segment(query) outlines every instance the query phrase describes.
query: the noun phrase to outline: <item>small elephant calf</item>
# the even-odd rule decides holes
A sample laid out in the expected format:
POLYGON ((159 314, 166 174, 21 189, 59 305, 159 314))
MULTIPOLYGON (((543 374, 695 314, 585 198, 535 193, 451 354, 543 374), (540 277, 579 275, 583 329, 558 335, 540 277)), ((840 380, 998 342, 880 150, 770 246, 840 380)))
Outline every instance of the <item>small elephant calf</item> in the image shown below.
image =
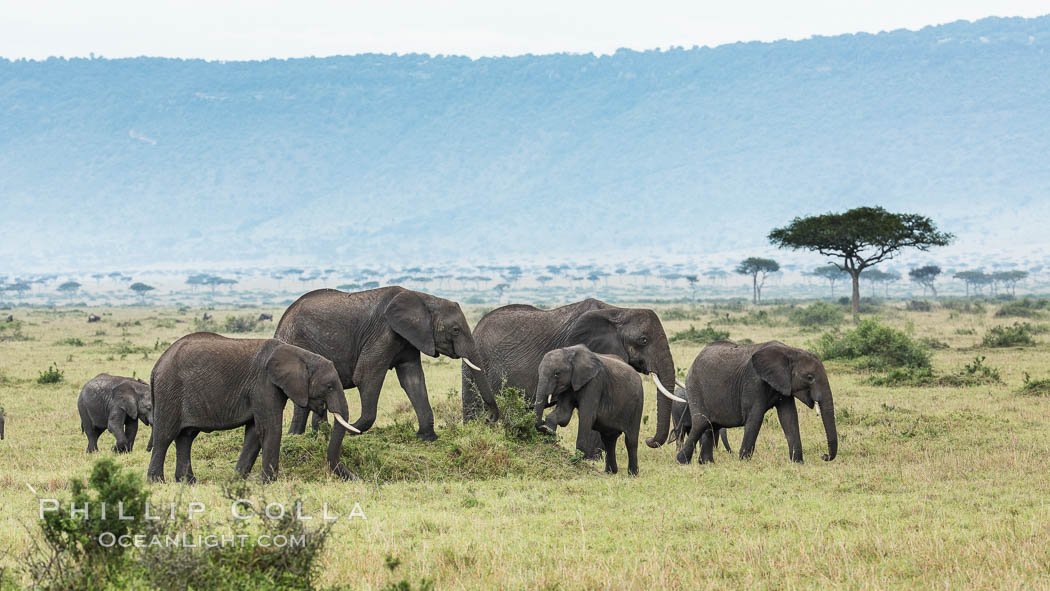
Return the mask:
POLYGON ((97 441, 103 431, 109 430, 116 439, 114 450, 119 453, 128 453, 132 451, 137 433, 139 419, 147 426, 152 424, 153 416, 151 391, 149 385, 141 380, 102 373, 89 380, 80 391, 77 404, 81 420, 81 428, 88 438, 87 454, 98 450, 97 441))
POLYGON ((641 379, 633 368, 615 356, 595 354, 583 344, 546 352, 539 366, 539 377, 535 403, 538 430, 554 434, 557 426, 567 426, 575 409, 579 410, 577 448, 588 455, 592 450, 582 448, 592 430, 600 432, 605 454, 606 472, 616 474, 615 442, 623 433, 628 455, 628 473, 638 475, 637 449, 643 405, 643 391, 641 379), (549 406, 557 406, 544 420, 542 411, 549 406))

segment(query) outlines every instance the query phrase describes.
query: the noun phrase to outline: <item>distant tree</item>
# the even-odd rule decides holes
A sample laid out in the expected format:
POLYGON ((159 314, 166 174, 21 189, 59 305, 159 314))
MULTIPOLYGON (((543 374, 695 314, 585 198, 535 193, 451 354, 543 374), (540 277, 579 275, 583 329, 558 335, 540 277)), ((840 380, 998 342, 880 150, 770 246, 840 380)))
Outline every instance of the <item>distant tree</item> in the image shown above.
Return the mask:
POLYGON ((546 275, 541 275, 536 278, 537 282, 540 282, 541 286, 546 287, 546 284, 553 280, 553 277, 546 275))
POLYGON ((1015 295, 1016 284, 1021 281, 1027 278, 1029 274, 1027 271, 1019 270, 1014 270, 1010 271, 1004 271, 994 272, 991 279, 995 282, 1000 282, 1009 288, 1011 295, 1015 295))
POLYGON ((914 268, 909 271, 909 276, 912 281, 923 286, 923 295, 925 296, 927 288, 931 291, 933 298, 937 299, 937 293, 935 285, 935 281, 942 271, 940 267, 936 265, 928 265, 920 267, 914 268))
POLYGON ((849 277, 848 273, 835 264, 831 264, 818 267, 810 273, 813 276, 821 278, 825 280, 829 283, 832 298, 834 298, 834 284, 839 280, 849 277))
POLYGON ((728 274, 725 270, 719 269, 710 269, 702 273, 707 278, 713 283, 720 281, 724 282, 728 276, 728 274))
POLYGON ((764 284, 768 274, 778 272, 780 267, 776 260, 757 257, 749 257, 743 261, 736 267, 735 272, 742 275, 751 275, 753 283, 753 303, 757 305, 761 303, 761 290, 764 284))
POLYGON ((72 300, 73 295, 74 296, 81 286, 81 284, 77 282, 73 281, 66 281, 58 286, 57 290, 65 294, 72 300))
POLYGON ((366 290, 378 288, 380 285, 378 281, 368 281, 361 284, 361 287, 366 290))
POLYGON ((142 302, 144 302, 146 293, 155 289, 154 287, 144 283, 137 282, 130 285, 129 288, 137 294, 140 298, 142 302))
POLYGON ((95 273, 91 275, 91 277, 96 280, 96 285, 100 284, 101 279, 105 278, 105 274, 101 273, 95 273))
POLYGON ((990 281, 988 276, 982 270, 973 270, 971 271, 963 271, 955 273, 953 277, 964 282, 966 289, 966 296, 970 296, 971 286, 975 294, 980 293, 981 287, 990 281))
POLYGON ((198 287, 204 285, 208 285, 208 282, 211 276, 207 274, 194 274, 187 277, 186 284, 190 285, 193 292, 197 292, 196 291, 198 287))
POLYGON ((839 257, 843 262, 835 264, 850 274, 853 288, 851 307, 854 322, 859 322, 860 275, 865 269, 891 258, 907 247, 925 251, 934 246, 948 245, 954 237, 950 233, 940 232, 929 218, 915 214, 890 213, 881 207, 860 207, 838 214, 832 213, 796 219, 786 226, 772 230, 768 237, 771 242, 781 248, 814 250, 825 256, 839 257))
POLYGON ((688 282, 691 290, 691 303, 695 304, 695 293, 697 284, 699 279, 697 275, 693 274, 687 274, 682 277, 688 282))
POLYGON ((338 290, 349 292, 357 291, 361 286, 357 283, 348 283, 346 284, 337 285, 336 288, 338 290))
POLYGON ((510 284, 506 283, 499 283, 493 288, 496 292, 498 302, 501 299, 503 294, 506 289, 510 287, 510 284))
POLYGON ((884 292, 888 298, 888 287, 891 282, 901 279, 899 273, 892 271, 885 272, 874 268, 869 268, 862 274, 862 278, 868 281, 871 286, 872 297, 874 297, 876 284, 882 284, 884 287, 884 292))
POLYGON ((31 284, 24 280, 19 279, 5 286, 4 290, 15 292, 20 300, 25 292, 31 290, 31 284))

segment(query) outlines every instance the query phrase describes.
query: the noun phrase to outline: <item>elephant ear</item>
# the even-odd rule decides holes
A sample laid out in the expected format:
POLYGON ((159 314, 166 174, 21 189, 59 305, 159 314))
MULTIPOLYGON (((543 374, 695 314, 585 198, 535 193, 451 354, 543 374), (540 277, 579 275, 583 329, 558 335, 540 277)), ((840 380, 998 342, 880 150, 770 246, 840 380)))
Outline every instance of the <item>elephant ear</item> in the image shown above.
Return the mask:
POLYGON ((604 308, 588 311, 581 315, 577 320, 571 332, 571 344, 584 344, 593 352, 614 355, 627 362, 628 356, 618 330, 621 318, 621 310, 604 308))
POLYGON ((596 377, 602 367, 601 362, 595 353, 582 346, 572 347, 576 350, 573 357, 572 366, 571 386, 574 391, 580 391, 585 385, 596 377))
POLYGON ((384 314, 387 322, 391 329, 410 343, 421 352, 430 357, 437 357, 434 338, 432 317, 422 298, 417 294, 410 291, 403 291, 394 297, 387 306, 384 314))
POLYGON ((127 416, 133 420, 138 420, 137 392, 134 386, 134 382, 128 381, 124 381, 113 389, 114 400, 117 406, 123 410, 127 416))
POLYGON ((265 368, 270 381, 275 385, 294 403, 301 407, 307 407, 309 400, 309 371, 305 360, 299 348, 280 343, 274 350, 266 362, 265 368))
POLYGON ((791 396, 791 380, 792 374, 790 349, 786 346, 779 343, 775 343, 763 347, 752 354, 751 362, 759 377, 780 394, 786 396, 791 396))

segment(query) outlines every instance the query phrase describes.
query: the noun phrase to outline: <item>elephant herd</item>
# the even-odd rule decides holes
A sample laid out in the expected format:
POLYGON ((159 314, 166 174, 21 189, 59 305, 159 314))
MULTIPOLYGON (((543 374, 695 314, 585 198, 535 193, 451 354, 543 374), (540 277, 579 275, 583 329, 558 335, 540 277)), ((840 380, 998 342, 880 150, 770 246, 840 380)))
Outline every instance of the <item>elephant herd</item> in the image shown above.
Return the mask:
POLYGON ((115 452, 132 451, 139 421, 151 426, 149 480, 163 481, 165 457, 173 441, 176 449, 175 481, 194 482, 190 449, 198 433, 244 427, 244 440, 235 470, 246 477, 262 452, 262 480, 271 481, 278 475, 284 407, 290 398, 294 411, 289 434, 303 433, 311 412, 314 429, 331 413, 334 418, 327 453, 328 468, 340 478, 355 477, 339 460, 345 433, 364 434, 376 421, 379 396, 388 370, 393 369, 418 418, 417 437, 427 442, 437 439, 420 354, 461 359, 463 420, 500 418, 495 393, 508 386, 519 389, 535 407, 537 430, 552 433, 578 415, 577 449, 592 460, 604 454, 607 472, 617 473, 615 443, 623 434, 630 474, 638 473, 637 448, 643 408, 642 374, 648 375, 657 388, 656 433, 645 442, 654 449, 666 443, 674 414, 679 463, 689 463, 699 441, 701 463, 709 462, 719 432, 728 451, 724 428, 745 427, 740 458, 750 457, 766 411, 776 407, 792 461, 803 461, 795 399, 823 414, 830 461, 838 453, 832 393, 822 364, 813 354, 775 342, 742 346, 723 340, 707 346, 695 359, 684 384, 678 382, 668 340, 657 314, 649 309, 615 307, 593 298, 546 311, 527 305, 508 305, 485 314, 472 331, 457 302, 395 286, 353 293, 324 289, 304 294, 283 313, 273 339, 234 339, 203 332, 181 337, 162 354, 152 370, 150 383, 101 373, 84 385, 78 400, 82 429, 88 439, 88 452, 97 451, 97 437, 107 429, 115 436, 115 452), (358 388, 361 416, 350 424, 345 390, 358 388), (666 389, 678 383, 677 396, 666 389))

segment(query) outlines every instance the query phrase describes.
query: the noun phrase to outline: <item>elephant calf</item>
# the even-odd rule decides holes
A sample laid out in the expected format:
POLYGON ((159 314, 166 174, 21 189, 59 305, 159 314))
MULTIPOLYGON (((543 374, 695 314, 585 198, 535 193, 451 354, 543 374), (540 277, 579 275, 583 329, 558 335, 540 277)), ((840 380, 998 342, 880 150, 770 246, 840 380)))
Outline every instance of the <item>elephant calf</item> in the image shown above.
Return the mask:
MULTIPOLYGON (((672 406, 672 413, 673 427, 671 433, 671 437, 677 442, 679 450, 691 430, 691 416, 687 402, 675 400, 672 406)), ((732 452, 727 436, 727 429, 723 427, 719 431, 719 436, 726 452, 732 452)), ((686 390, 681 387, 676 387, 674 394, 684 400, 687 395, 686 390)))
POLYGON ((628 473, 638 475, 637 450, 643 404, 643 392, 641 378, 632 367, 615 356, 596 354, 582 344, 554 350, 544 355, 539 366, 539 377, 535 403, 538 430, 553 434, 558 426, 567 426, 575 409, 579 409, 577 447, 586 455, 595 451, 585 447, 592 429, 600 434, 605 453, 606 472, 616 474, 615 444, 621 433, 624 435, 628 458, 628 473), (542 411, 549 406, 557 406, 544 420, 542 411))
POLYGON ((137 433, 139 419, 147 426, 152 424, 153 416, 150 386, 141 380, 102 373, 89 380, 80 391, 77 404, 81 420, 81 428, 88 438, 87 454, 98 450, 97 441, 102 432, 109 430, 116 439, 114 450, 119 453, 128 453, 132 451, 137 433))
POLYGON ((774 341, 750 345, 740 345, 727 341, 717 341, 706 346, 695 359, 687 375, 686 386, 692 428, 677 458, 680 463, 689 464, 698 439, 701 443, 700 463, 713 462, 713 431, 725 427, 745 427, 739 453, 741 460, 751 456, 766 413, 775 407, 788 445, 789 459, 802 463, 803 457, 795 398, 812 409, 816 404, 825 429, 829 452, 822 457, 827 462, 836 458, 838 442, 832 393, 826 372, 821 362, 813 353, 774 341))
MULTIPOLYGON (((153 432, 154 446, 147 476, 152 481, 162 481, 166 453, 172 442, 176 445, 176 481, 195 482, 190 457, 193 440, 199 433, 245 427, 244 441, 236 470, 243 477, 249 473, 261 449, 263 458, 262 479, 267 483, 277 477, 284 408, 288 400, 318 412, 328 409, 345 428, 355 430, 346 421, 348 409, 338 373, 330 360, 301 348, 272 339, 232 339, 211 333, 194 333, 179 339, 162 354, 154 367, 151 378, 157 419, 153 432)), ((345 470, 338 475, 349 477, 345 470)))

